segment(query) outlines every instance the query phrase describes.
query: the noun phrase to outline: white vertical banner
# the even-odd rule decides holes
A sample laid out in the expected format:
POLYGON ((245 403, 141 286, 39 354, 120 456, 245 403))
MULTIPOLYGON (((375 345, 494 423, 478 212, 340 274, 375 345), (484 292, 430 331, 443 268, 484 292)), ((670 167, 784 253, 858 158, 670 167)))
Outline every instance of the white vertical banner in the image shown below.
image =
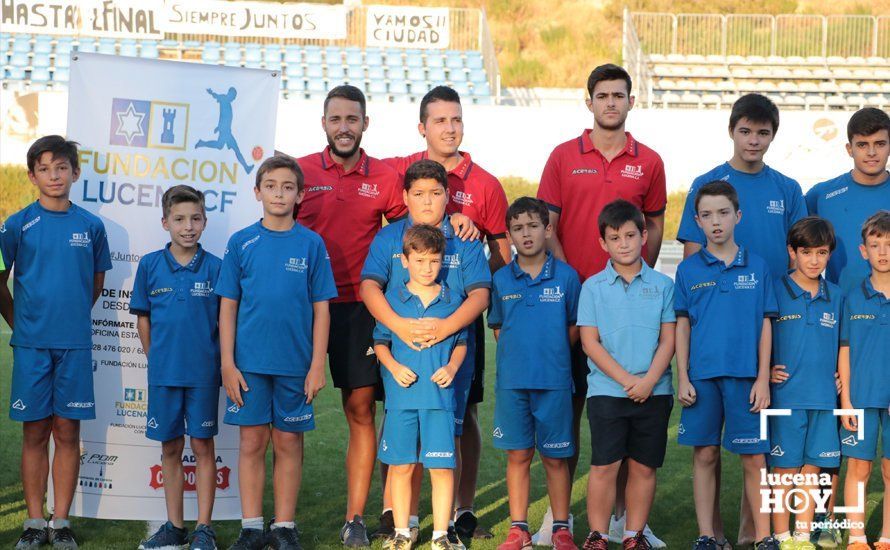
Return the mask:
MULTIPOLYGON (((161 196, 166 189, 177 184, 190 184, 206 193, 208 224, 201 241, 207 250, 221 257, 229 234, 261 218, 261 210, 253 195, 253 183, 259 163, 273 153, 280 74, 270 71, 76 53, 72 57, 68 112, 68 137, 80 143, 81 176, 72 189, 71 200, 103 218, 108 233, 113 269, 107 274, 102 295, 93 310, 93 364, 97 419, 82 423, 80 475, 72 509, 72 515, 113 519, 165 520, 160 444, 145 438, 147 396, 147 364, 138 336, 135 317, 127 310, 139 257, 164 246, 170 238, 161 226, 161 196)), ((215 519, 240 518, 237 475, 237 430, 222 424, 225 400, 221 390, 219 415, 220 433, 215 440, 218 472, 215 519)), ((195 459, 187 445, 184 455, 186 519, 196 519, 195 459)))

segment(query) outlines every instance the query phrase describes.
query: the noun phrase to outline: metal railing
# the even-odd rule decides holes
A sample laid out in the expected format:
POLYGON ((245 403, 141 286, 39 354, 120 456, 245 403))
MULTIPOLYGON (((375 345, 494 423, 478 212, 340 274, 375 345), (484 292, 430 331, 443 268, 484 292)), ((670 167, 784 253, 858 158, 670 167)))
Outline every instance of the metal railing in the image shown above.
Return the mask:
POLYGON ((831 56, 890 57, 890 16, 848 15, 814 15, 784 14, 778 15, 633 13, 625 16, 625 42, 631 39, 629 33, 634 32, 642 50, 649 54, 713 55, 826 57, 831 56))
POLYGON ((628 11, 625 8, 625 16, 623 20, 623 32, 624 38, 622 46, 622 54, 623 64, 631 77, 637 102, 641 106, 648 105, 652 87, 649 65, 645 61, 644 51, 639 41, 628 11))

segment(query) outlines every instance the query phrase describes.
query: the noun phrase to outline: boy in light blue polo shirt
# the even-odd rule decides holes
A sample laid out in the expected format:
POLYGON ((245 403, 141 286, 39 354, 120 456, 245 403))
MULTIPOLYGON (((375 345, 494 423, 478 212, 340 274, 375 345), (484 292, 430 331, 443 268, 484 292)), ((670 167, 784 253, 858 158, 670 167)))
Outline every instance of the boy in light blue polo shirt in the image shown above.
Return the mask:
POLYGON ((529 197, 521 197, 507 209, 506 220, 510 240, 518 253, 513 261, 495 273, 488 322, 497 340, 497 374, 494 422, 494 447, 508 451, 506 478, 509 496, 511 527, 501 550, 521 550, 532 545, 527 520, 531 462, 537 447, 546 472, 550 505, 553 512, 552 547, 560 549, 576 548, 569 528, 570 480, 567 459, 576 453, 572 433, 572 401, 571 348, 579 335, 575 325, 580 284, 577 274, 569 265, 555 258, 547 251, 546 242, 552 232, 546 203, 529 197))
POLYGON ((741 456, 746 493, 754 522, 757 550, 777 550, 778 542, 770 536, 770 515, 760 509, 760 472, 766 465, 764 454, 769 452, 769 441, 760 437, 760 410, 768 407, 770 402, 769 375, 771 348, 771 317, 776 316, 777 306, 769 267, 763 259, 734 242, 734 230, 742 215, 735 187, 724 181, 714 181, 701 186, 695 198, 696 221, 708 240, 707 246, 681 262, 676 275, 674 307, 677 316, 676 349, 678 376, 678 399, 684 407, 678 431, 679 444, 695 447, 693 458, 694 489, 699 532, 694 549, 707 550, 716 548, 713 504, 720 490, 717 478, 721 439, 724 448, 741 456))
POLYGON ((228 397, 226 423, 240 426, 239 478, 242 512, 242 530, 235 546, 240 549, 295 548, 298 542, 294 516, 302 471, 303 432, 314 429, 314 414, 311 402, 325 385, 325 359, 330 321, 328 302, 337 292, 327 252, 320 236, 294 222, 292 210, 303 198, 304 186, 303 174, 296 162, 289 157, 275 156, 264 161, 257 171, 255 192, 263 207, 263 219, 235 233, 229 240, 216 289, 221 298, 219 323, 222 380, 228 397), (265 455, 270 439, 273 443, 274 463, 275 522, 267 537, 264 532, 262 504, 265 479, 265 455))
POLYGON ((182 456, 186 433, 192 438, 190 446, 196 458, 196 479, 198 502, 198 525, 189 538, 183 521, 183 484, 164 483, 168 521, 139 546, 140 550, 158 549, 189 544, 190 537, 194 548, 215 549, 215 535, 210 526, 216 485, 216 458, 213 437, 218 433, 217 412, 220 386, 218 328, 219 297, 213 294, 222 260, 203 250, 199 242, 207 221, 203 193, 189 186, 179 185, 167 189, 162 198, 162 226, 170 233, 170 241, 165 248, 142 256, 137 269, 130 304, 130 312, 136 315, 140 339, 148 359, 148 403, 146 437, 162 443, 162 472, 165 480, 183 479, 182 456))
MULTIPOLYGON (((386 391, 386 413, 378 454, 381 461, 390 466, 388 476, 391 487, 395 535, 384 542, 384 548, 392 550, 410 550, 412 543, 410 536, 409 517, 412 498, 412 479, 416 464, 423 464, 430 472, 432 489, 433 531, 431 546, 434 550, 451 550, 448 533, 453 497, 455 458, 454 390, 453 383, 467 352, 467 331, 463 330, 425 349, 416 349, 398 338, 383 323, 378 323, 375 332, 375 352, 382 366, 382 377, 386 391)), ((401 263, 409 275, 388 285, 385 298, 396 314, 416 318, 446 318, 458 309, 462 301, 461 295, 451 290, 446 281, 438 282, 446 244, 443 233, 433 226, 420 224, 410 228, 405 232, 401 263)))
MULTIPOLYGON (((806 217, 794 224, 787 238, 788 253, 797 268, 777 281, 775 288, 779 312, 773 322, 772 408, 791 409, 789 416, 771 416, 769 420, 771 449, 768 463, 776 474, 789 477, 796 474, 817 475, 824 469, 837 469, 840 465, 840 447, 834 410, 837 406, 837 392, 835 380, 843 302, 843 296, 839 288, 821 276, 835 247, 835 236, 830 222, 817 217, 806 217)), ((811 503, 808 508, 796 514, 794 534, 790 532, 790 515, 788 511, 774 512, 773 517, 774 532, 782 550, 816 550, 809 538, 815 511, 811 503)), ((786 492, 794 489, 793 485, 782 486, 786 492)))
MULTIPOLYGON (((847 294, 841 326, 841 343, 838 366, 842 389, 841 409, 863 409, 864 415, 861 419, 851 415, 842 416, 841 443, 842 454, 848 458, 845 482, 845 503, 848 507, 865 506, 864 495, 858 488, 867 486, 875 456, 878 452, 878 433, 882 433, 881 464, 884 475, 884 494, 890 489, 886 474, 890 469, 890 378, 890 211, 882 210, 867 219, 861 231, 862 243, 859 250, 871 267, 871 274, 847 294)), ((865 550, 869 549, 864 530, 858 527, 851 527, 847 550, 865 550)), ((880 537, 875 546, 876 550, 890 550, 890 522, 884 521, 880 537)), ((845 516, 851 521, 863 526, 866 519, 864 512, 849 512, 845 516)), ((883 505, 884 519, 890 515, 890 500, 885 499, 883 505)))
POLYGON ((670 362, 674 353, 675 316, 673 309, 673 284, 670 278, 651 269, 640 257, 647 238, 643 215, 637 207, 624 200, 616 200, 603 208, 598 219, 601 234, 600 245, 611 255, 605 269, 589 278, 583 285, 578 316, 582 345, 587 355, 590 372, 588 377, 587 406, 591 432, 591 465, 588 486, 587 512, 591 531, 586 546, 605 550, 609 541, 609 528, 614 499, 601 497, 614 493, 619 470, 624 460, 628 462, 628 485, 638 489, 626 493, 627 507, 625 529, 621 543, 627 548, 647 547, 646 526, 656 489, 655 470, 662 466, 666 449, 668 423, 673 404, 670 362))

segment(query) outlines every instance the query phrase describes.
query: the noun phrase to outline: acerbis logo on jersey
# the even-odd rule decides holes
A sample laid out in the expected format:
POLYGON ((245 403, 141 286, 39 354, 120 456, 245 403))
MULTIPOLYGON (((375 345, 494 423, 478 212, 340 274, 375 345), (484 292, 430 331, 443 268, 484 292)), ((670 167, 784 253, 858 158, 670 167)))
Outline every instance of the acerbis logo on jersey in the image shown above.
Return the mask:
POLYGON ((23 233, 35 225, 41 220, 41 216, 37 216, 37 217, 23 225, 22 230, 23 233))
MULTIPOLYGON (((247 241, 246 241, 242 244, 241 249, 244 250, 249 246, 253 244, 259 240, 260 236, 261 235, 257 235, 247 241)), ((226 253, 228 253, 228 249, 227 248, 226 253)))
POLYGON ((755 289, 759 281, 757 280, 754 271, 749 275, 739 275, 734 283, 734 288, 737 290, 748 290, 755 289))
POLYGON ((313 186, 306 188, 306 192, 308 193, 313 192, 332 191, 333 190, 333 186, 321 185, 317 185, 319 186, 313 186))
POLYGON ((377 198, 379 195, 378 187, 377 183, 371 184, 363 182, 360 186, 357 193, 361 196, 369 198, 377 198))
POLYGON ((89 247, 90 243, 90 236, 88 232, 81 233, 73 233, 71 239, 69 239, 69 245, 73 247, 89 247))
POLYGON ((303 257, 304 258, 290 258, 285 266, 285 270, 291 272, 301 273, 305 273, 308 269, 308 263, 307 258, 303 257))
POLYGON ((577 168, 572 170, 571 175, 594 175, 599 172, 594 168, 577 168))
POLYGON ((469 206, 473 204, 472 194, 461 191, 456 191, 451 197, 452 201, 465 206, 469 206))
POLYGON ((830 199, 847 192, 849 188, 850 187, 846 186, 826 194, 825 197, 826 200, 830 199))
POLYGON ((540 296, 540 302, 548 302, 552 303, 561 302, 566 294, 561 290, 561 288, 558 284, 556 287, 548 288, 544 288, 543 292, 540 296))
POLYGON ((771 214, 775 214, 782 215, 785 213, 784 200, 770 200, 767 208, 767 212, 771 214))
POLYGON ((633 165, 627 164, 624 168, 620 173, 621 176, 627 178, 635 180, 641 179, 644 175, 642 165, 633 165))

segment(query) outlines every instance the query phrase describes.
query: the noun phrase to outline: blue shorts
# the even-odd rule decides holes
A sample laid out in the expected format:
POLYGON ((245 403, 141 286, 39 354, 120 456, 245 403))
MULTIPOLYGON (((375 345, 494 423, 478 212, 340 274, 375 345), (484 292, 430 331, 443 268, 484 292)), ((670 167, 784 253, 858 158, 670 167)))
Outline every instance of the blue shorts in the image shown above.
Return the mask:
POLYGON ((536 447, 541 455, 550 458, 566 458, 572 456, 576 450, 572 435, 572 389, 557 390, 497 389, 495 395, 494 432, 494 446, 499 449, 508 450, 530 449, 536 447))
POLYGON ((769 437, 771 449, 768 459, 769 466, 773 468, 797 468, 807 465, 818 466, 824 468, 835 468, 840 466, 840 442, 838 436, 838 417, 834 416, 832 410, 792 410, 791 416, 769 416, 769 437))
POLYGON ((463 425, 468 403, 469 395, 473 384, 474 374, 474 369, 464 365, 458 371, 452 383, 454 387, 454 404, 455 406, 453 415, 455 427, 455 436, 460 437, 463 432, 463 425))
POLYGON ((219 393, 219 387, 182 387, 149 385, 146 430, 146 438, 162 442, 171 440, 187 434, 191 437, 204 439, 211 438, 218 433, 217 417, 219 393))
POLYGON ((378 457, 382 463, 390 465, 403 465, 421 463, 427 469, 452 469, 456 467, 455 451, 454 416, 453 412, 439 409, 386 409, 382 436, 379 446, 378 457))
POLYGON ((850 432, 841 426, 840 430, 841 448, 843 456, 870 461, 875 459, 878 448, 878 435, 881 431, 883 458, 890 459, 890 415, 887 408, 880 409, 876 408, 865 408, 863 421, 863 439, 858 441, 856 432, 850 432))
POLYGON ((314 414, 312 404, 307 404, 304 391, 305 377, 296 377, 250 373, 241 371, 250 391, 241 391, 243 406, 239 407, 227 397, 227 407, 224 420, 227 425, 250 426, 272 424, 277 430, 296 433, 309 431, 315 428, 314 414))
POLYGON ((26 422, 39 420, 55 415, 63 418, 79 420, 90 420, 96 418, 93 382, 92 359, 91 349, 44 349, 13 346, 13 372, 9 415, 12 420, 26 422))
POLYGON ((722 447, 733 453, 743 455, 764 454, 770 451, 768 439, 760 439, 760 414, 751 412, 750 395, 754 382, 753 378, 720 377, 711 379, 697 380, 692 382, 697 396, 694 405, 682 409, 680 423, 678 430, 678 444, 686 446, 720 446, 722 433, 722 447))

